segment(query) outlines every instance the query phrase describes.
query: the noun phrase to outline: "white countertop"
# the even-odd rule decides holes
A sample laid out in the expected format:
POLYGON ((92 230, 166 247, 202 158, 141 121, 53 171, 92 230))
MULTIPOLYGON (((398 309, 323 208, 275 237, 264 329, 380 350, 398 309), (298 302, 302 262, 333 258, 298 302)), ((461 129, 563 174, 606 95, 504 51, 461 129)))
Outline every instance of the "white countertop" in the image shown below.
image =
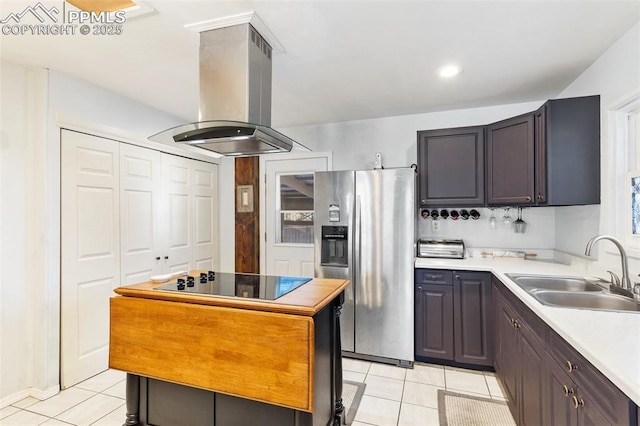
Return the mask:
POLYGON ((556 332, 575 348, 603 374, 633 401, 640 406, 640 312, 621 312, 555 307, 543 305, 504 274, 509 273, 538 274, 576 276, 584 276, 584 270, 566 265, 539 261, 505 258, 477 258, 461 259, 442 259, 416 258, 415 268, 425 268, 459 270, 487 271, 492 273, 556 332))

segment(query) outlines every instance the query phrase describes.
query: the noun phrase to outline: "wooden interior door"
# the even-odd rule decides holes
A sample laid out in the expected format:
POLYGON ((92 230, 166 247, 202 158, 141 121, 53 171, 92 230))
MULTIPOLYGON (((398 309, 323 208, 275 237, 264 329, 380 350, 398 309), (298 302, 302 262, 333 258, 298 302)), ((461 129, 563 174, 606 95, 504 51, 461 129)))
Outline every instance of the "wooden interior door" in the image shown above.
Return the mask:
POLYGON ((61 143, 61 388, 67 388, 108 368, 109 347, 109 300, 114 294, 111 290, 120 285, 120 215, 119 192, 119 142, 72 131, 63 130, 61 143))

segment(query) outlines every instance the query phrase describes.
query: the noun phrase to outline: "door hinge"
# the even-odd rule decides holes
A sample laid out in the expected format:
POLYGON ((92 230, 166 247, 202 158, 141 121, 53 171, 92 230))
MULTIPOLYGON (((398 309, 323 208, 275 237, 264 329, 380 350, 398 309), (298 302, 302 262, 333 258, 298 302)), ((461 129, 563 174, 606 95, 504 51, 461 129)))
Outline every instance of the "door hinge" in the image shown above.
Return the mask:
POLYGON ((266 185, 267 181, 267 176, 265 173, 264 178, 264 182, 266 185))
POLYGON ((264 236, 264 240, 266 243, 267 239, 267 234, 265 231, 264 236))

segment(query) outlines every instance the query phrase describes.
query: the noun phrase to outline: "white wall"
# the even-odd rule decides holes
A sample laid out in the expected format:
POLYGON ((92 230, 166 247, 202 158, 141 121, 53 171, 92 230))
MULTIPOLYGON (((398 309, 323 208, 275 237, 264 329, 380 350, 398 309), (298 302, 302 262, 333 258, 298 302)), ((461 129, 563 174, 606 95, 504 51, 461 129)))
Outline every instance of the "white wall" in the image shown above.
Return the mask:
MULTIPOLYGON (((455 221, 438 219, 439 230, 433 231, 433 222, 432 218, 424 219, 418 216, 417 223, 418 236, 440 239, 463 239, 466 247, 473 248, 505 248, 521 250, 554 250, 555 225, 555 208, 529 208, 523 209, 522 218, 527 224, 525 233, 516 233, 511 229, 506 229, 501 225, 501 221, 506 212, 504 208, 497 208, 492 211, 488 208, 476 208, 482 216, 477 220, 465 220, 459 219, 455 221), (493 213, 497 220, 497 227, 493 230, 489 225, 489 219, 493 213)), ((508 214, 514 221, 517 217, 517 210, 512 208, 508 214)), ((462 208, 455 208, 459 212, 462 208)))
MULTIPOLYGON (((610 140, 607 126, 612 123, 607 118, 608 110, 621 99, 640 89, 640 21, 611 47, 578 78, 557 97, 569 97, 596 94, 601 95, 601 183, 601 206, 570 207, 558 208, 556 215, 556 247, 563 251, 583 253, 588 239, 598 234, 616 234, 616 222, 624 220, 624 212, 616 207, 616 195, 614 190, 616 183, 616 175, 624 167, 616 156, 621 147, 616 146, 617 141, 610 140)), ((605 269, 611 269, 620 273, 620 258, 614 247, 606 241, 599 244, 598 251, 600 260, 596 262, 589 262, 593 274, 605 276, 605 269)), ((637 279, 637 275, 640 271, 640 258, 630 258, 630 274, 637 279)), ((625 235, 615 235, 623 240, 625 235)))
POLYGON ((0 402, 8 395, 28 388, 31 384, 30 347, 29 331, 28 284, 24 281, 27 274, 27 232, 26 207, 28 190, 27 185, 27 131, 25 117, 27 113, 26 73, 23 69, 11 66, 3 67, 0 74, 0 89, 1 93, 0 114, 0 379, 0 402))
POLYGON ((180 119, 173 117, 64 74, 42 70, 28 70, 12 64, 2 63, 0 67, 2 79, 2 139, 0 147, 1 161, 2 216, 0 242, 1 251, 0 316, 2 320, 0 327, 0 407, 29 395, 45 397, 57 391, 59 382, 59 300, 60 276, 59 229, 60 121, 81 123, 89 129, 94 128, 142 141, 154 132, 183 123, 180 119))

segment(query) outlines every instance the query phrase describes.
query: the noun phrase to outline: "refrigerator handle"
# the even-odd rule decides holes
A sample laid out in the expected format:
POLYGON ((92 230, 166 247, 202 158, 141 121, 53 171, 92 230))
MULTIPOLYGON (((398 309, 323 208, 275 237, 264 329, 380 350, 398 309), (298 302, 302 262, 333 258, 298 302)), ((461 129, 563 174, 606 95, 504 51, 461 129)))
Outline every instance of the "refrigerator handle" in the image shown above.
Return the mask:
POLYGON ((355 200, 354 228, 353 233, 354 237, 353 240, 352 283, 352 287, 354 290, 354 295, 356 287, 356 281, 359 276, 360 272, 361 250, 361 199, 359 195, 356 195, 355 200))

